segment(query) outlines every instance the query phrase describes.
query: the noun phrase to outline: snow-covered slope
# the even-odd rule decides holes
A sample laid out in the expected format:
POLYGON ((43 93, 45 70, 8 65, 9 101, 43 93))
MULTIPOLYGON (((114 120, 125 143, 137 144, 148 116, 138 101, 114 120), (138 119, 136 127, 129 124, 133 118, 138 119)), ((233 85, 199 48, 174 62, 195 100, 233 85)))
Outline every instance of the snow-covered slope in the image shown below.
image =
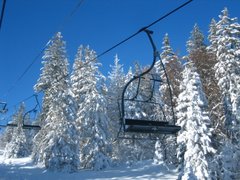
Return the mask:
POLYGON ((79 173, 74 173, 70 174, 61 172, 50 172, 40 167, 34 165, 29 157, 28 158, 10 159, 4 160, 0 155, 0 180, 26 180, 30 179, 37 180, 63 180, 67 179, 76 180, 129 180, 133 179, 136 180, 150 180, 159 179, 163 180, 165 179, 169 180, 173 180, 177 179, 177 173, 175 169, 169 169, 163 166, 159 165, 153 165, 152 161, 148 161, 140 162, 130 167, 123 167, 114 168, 102 171, 92 171, 84 170, 77 172, 79 173))

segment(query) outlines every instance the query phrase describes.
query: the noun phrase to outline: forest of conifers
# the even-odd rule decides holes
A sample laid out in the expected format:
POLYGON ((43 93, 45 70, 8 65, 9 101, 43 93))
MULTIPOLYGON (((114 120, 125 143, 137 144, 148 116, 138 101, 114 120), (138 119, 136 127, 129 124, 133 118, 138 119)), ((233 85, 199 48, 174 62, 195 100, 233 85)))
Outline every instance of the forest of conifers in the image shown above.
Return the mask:
MULTIPOLYGON (((70 73, 65 42, 60 32, 52 38, 42 57, 42 67, 40 76, 34 87, 35 93, 42 92, 43 96, 41 111, 33 122, 27 116, 23 118, 26 110, 22 103, 10 121, 20 126, 16 127, 7 127, 1 135, 1 148, 5 148, 4 158, 32 156, 35 163, 43 164, 48 170, 73 172, 84 169, 100 170, 126 163, 130 165, 141 160, 153 159, 155 163, 176 166, 179 172, 179 179, 240 179, 240 60, 240 25, 237 19, 230 17, 226 7, 220 14, 217 20, 213 19, 210 23, 207 37, 204 36, 197 24, 195 24, 186 43, 187 56, 181 57, 172 49, 168 34, 165 34, 159 53, 168 75, 173 96, 173 104, 176 117, 176 124, 182 128, 176 135, 159 135, 157 140, 143 139, 129 139, 115 140, 120 127, 119 102, 124 86, 132 77, 144 71, 147 67, 142 67, 137 63, 125 73, 117 54, 107 78, 99 70, 100 64, 96 58, 96 53, 88 46, 80 46, 75 57, 74 63, 70 73), (40 130, 27 130, 22 128, 22 121, 27 124, 32 123, 40 125, 40 130)), ((125 113, 132 118, 159 118, 163 116, 159 111, 144 104, 129 105, 125 113)), ((154 95, 155 99, 164 100, 163 109, 166 109, 165 114, 167 120, 171 121, 172 114, 167 110, 170 106, 168 102, 169 90, 164 83, 163 85, 159 85, 154 95)), ((164 81, 160 60, 155 65, 152 72, 164 81)), ((149 89, 149 82, 147 76, 142 82, 140 89, 143 97, 145 90, 149 89)), ((127 96, 131 97, 135 90, 134 83, 127 90, 127 96)))

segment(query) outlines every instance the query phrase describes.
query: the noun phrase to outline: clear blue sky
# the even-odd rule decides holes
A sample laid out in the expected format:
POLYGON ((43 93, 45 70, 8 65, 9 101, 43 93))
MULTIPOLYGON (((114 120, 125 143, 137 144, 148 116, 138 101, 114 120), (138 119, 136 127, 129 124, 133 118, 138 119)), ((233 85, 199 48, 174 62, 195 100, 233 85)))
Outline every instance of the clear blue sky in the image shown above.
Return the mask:
MULTIPOLYGON (((39 77, 41 65, 41 57, 36 62, 18 84, 14 83, 33 60, 52 36, 59 30, 59 26, 63 23, 65 18, 75 7, 79 0, 7 0, 4 19, 0 33, 0 100, 7 101, 10 107, 34 93, 33 86, 39 77), (14 85, 15 85, 9 93, 6 92, 14 85)), ((65 41, 67 42, 67 48, 70 64, 72 64, 77 49, 80 44, 88 45, 98 53, 100 53, 132 34, 142 27, 147 25, 178 6, 187 1, 185 0, 84 0, 80 8, 65 25, 61 31, 65 41)), ((185 45, 194 24, 196 22, 207 37, 208 25, 213 17, 218 20, 218 16, 224 7, 228 8, 231 17, 240 17, 240 0, 195 0, 179 11, 155 25, 150 29, 154 31, 154 38, 159 49, 165 32, 169 34, 171 44, 174 50, 181 55, 185 55, 185 45)), ((105 76, 109 70, 109 66, 113 63, 113 57, 117 53, 126 71, 137 59, 142 65, 151 64, 151 49, 145 34, 140 34, 98 60, 103 64, 101 70, 105 76)))

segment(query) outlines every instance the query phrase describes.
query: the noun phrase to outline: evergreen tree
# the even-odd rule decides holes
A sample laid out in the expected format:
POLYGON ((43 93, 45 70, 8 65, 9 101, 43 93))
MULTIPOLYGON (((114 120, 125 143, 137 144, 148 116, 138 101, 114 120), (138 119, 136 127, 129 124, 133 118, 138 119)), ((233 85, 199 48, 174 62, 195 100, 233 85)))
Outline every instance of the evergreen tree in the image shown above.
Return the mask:
POLYGON ((162 51, 160 55, 161 59, 162 60, 157 61, 156 64, 155 69, 156 67, 156 72, 160 74, 162 81, 165 82, 165 83, 161 85, 161 95, 162 93, 163 97, 168 98, 167 100, 164 99, 169 106, 170 104, 170 99, 169 90, 166 83, 167 81, 163 71, 162 66, 160 61, 162 61, 162 62, 164 66, 170 82, 170 87, 172 91, 173 97, 173 104, 175 107, 177 96, 178 98, 179 90, 179 86, 181 79, 181 75, 180 75, 182 71, 182 65, 178 56, 176 55, 171 47, 169 38, 168 34, 165 34, 164 39, 163 37, 162 48, 161 46, 162 51))
POLYGON ((114 64, 115 65, 111 66, 111 72, 109 72, 109 76, 108 77, 109 81, 108 94, 108 115, 110 119, 111 132, 113 135, 113 139, 116 135, 117 130, 118 131, 120 126, 119 119, 120 119, 119 112, 119 105, 121 98, 125 80, 125 75, 123 69, 123 65, 119 64, 119 60, 120 61, 117 55, 116 55, 114 60, 114 64))
MULTIPOLYGON (((99 65, 96 60, 95 52, 88 47, 84 48, 83 65, 80 73, 78 74, 75 69, 74 75, 81 77, 78 86, 79 88, 78 95, 80 98, 79 105, 76 122, 81 139, 80 144, 80 153, 81 167, 90 169, 99 170, 109 167, 110 163, 111 147, 109 143, 110 136, 109 129, 109 119, 107 115, 106 102, 104 95, 106 92, 106 88, 102 82, 104 77, 98 70, 99 65)), ((78 59, 75 60, 78 61, 78 59)))
POLYGON ((68 90, 69 86, 67 78, 68 72, 68 63, 66 53, 65 43, 62 39, 61 33, 57 33, 55 37, 52 39, 51 43, 44 53, 43 60, 44 67, 42 69, 42 73, 35 87, 36 90, 44 92, 44 106, 43 113, 43 117, 47 118, 43 120, 41 129, 35 138, 35 143, 33 155, 36 162, 44 163, 45 167, 51 170, 61 170, 70 172, 75 171, 79 168, 79 155, 78 136, 76 128, 75 130, 74 117, 74 112, 71 106, 70 107, 71 101, 68 90))
MULTIPOLYGON (((220 16, 220 20, 216 23, 216 41, 217 45, 216 56, 217 62, 215 66, 215 75, 218 81, 219 87, 222 93, 222 98, 225 116, 225 126, 227 130, 228 134, 230 138, 234 138, 233 136, 239 133, 239 128, 235 128, 239 126, 240 121, 239 120, 239 108, 240 110, 239 104, 240 100, 239 95, 239 88, 238 88, 240 81, 240 64, 239 60, 240 44, 240 25, 236 22, 236 18, 231 18, 229 17, 227 8, 225 8, 220 16)), ((235 140, 239 138, 237 138, 237 136, 235 140)))
POLYGON ((83 53, 84 47, 81 45, 78 49, 74 62, 73 67, 73 71, 70 78, 71 85, 70 92, 73 99, 74 99, 75 105, 74 105, 76 113, 78 112, 79 106, 83 100, 82 97, 81 90, 83 87, 85 82, 83 70, 84 62, 84 55, 83 53))
POLYGON ((216 23, 217 23, 215 19, 212 19, 209 26, 209 32, 208 39, 210 43, 210 44, 207 48, 210 52, 211 53, 216 56, 217 46, 217 35, 216 37, 217 30, 216 23))
MULTIPOLYGON (((160 55, 161 59, 161 60, 157 61, 155 68, 161 79, 163 81, 160 86, 159 92, 161 96, 159 97, 164 105, 165 116, 170 123, 173 123, 172 105, 175 110, 176 102, 176 100, 179 93, 179 86, 181 78, 180 74, 182 70, 182 66, 180 61, 176 54, 173 51, 171 47, 169 38, 168 34, 165 34, 162 44, 162 51, 160 55), (162 61, 170 83, 170 87, 172 92, 172 96, 171 98, 170 91, 170 90, 167 83, 167 78, 165 75, 160 61, 162 61)), ((158 149, 156 149, 155 153, 155 157, 159 157, 159 152, 165 153, 162 155, 165 163, 170 164, 175 164, 177 163, 176 152, 176 137, 174 136, 169 136, 167 137, 157 141, 155 147, 162 148, 162 150, 158 149), (161 145, 158 144, 161 143, 161 145)), ((157 161, 158 158, 154 160, 157 161)))
POLYGON ((68 106, 68 96, 64 98, 64 92, 60 92, 56 103, 54 106, 49 106, 51 107, 47 118, 48 123, 43 128, 49 129, 48 130, 47 136, 42 140, 42 144, 44 144, 43 149, 41 149, 40 154, 43 158, 44 163, 47 168, 54 171, 56 170, 59 171, 59 170, 69 172, 73 172, 77 171, 80 166, 79 155, 79 135, 76 128, 72 114, 71 110, 68 106), (63 93, 61 98, 61 93, 63 93))
POLYGON ((155 164, 165 164, 166 158, 166 153, 164 141, 162 138, 161 140, 157 140, 155 144, 155 150, 154 157, 153 159, 155 164))
POLYGON ((188 42, 187 43, 187 50, 189 53, 193 52, 198 49, 200 49, 204 47, 205 47, 204 40, 204 36, 200 30, 197 24, 195 24, 191 33, 191 35, 188 42))
MULTIPOLYGON (((119 59, 117 55, 116 54, 114 61, 114 65, 110 66, 111 67, 111 71, 110 71, 108 76, 109 84, 107 96, 107 112, 108 116, 110 119, 110 123, 109 123, 112 140, 113 141, 115 141, 121 125, 120 118, 120 107, 121 99, 123 88, 125 85, 125 75, 123 69, 123 65, 119 64, 119 59)), ((122 155, 124 152, 124 146, 122 141, 116 141, 117 142, 113 143, 113 152, 112 157, 113 161, 120 162, 122 161, 122 155)))
MULTIPOLYGON (((208 101, 209 115, 210 118, 214 127, 214 134, 216 138, 216 142, 215 147, 219 147, 217 140, 223 137, 219 137, 223 130, 223 109, 221 101, 219 98, 220 96, 220 92, 215 76, 215 72, 213 68, 216 63, 216 59, 214 54, 214 50, 215 45, 213 44, 207 47, 204 42, 204 36, 197 24, 195 24, 192 31, 188 43, 187 41, 188 53, 189 53, 188 57, 190 61, 194 63, 196 67, 196 69, 200 76, 205 94, 208 101)), ((216 29, 214 20, 212 20, 212 24, 210 25, 211 31, 209 37, 212 41, 214 41, 216 29)))
POLYGON ((224 110, 222 101, 220 97, 221 97, 221 92, 216 79, 215 74, 214 66, 216 65, 217 61, 216 54, 217 50, 216 33, 217 32, 216 25, 216 21, 212 18, 210 25, 208 38, 210 42, 210 45, 206 48, 207 50, 208 55, 205 59, 207 66, 204 66, 206 70, 205 71, 204 76, 202 76, 202 79, 206 79, 203 82, 203 86, 207 96, 209 104, 210 116, 211 119, 213 123, 214 129, 214 133, 216 137, 216 141, 218 145, 215 147, 220 147, 219 144, 220 140, 222 139, 221 134, 224 134, 224 118, 225 120, 224 114, 224 110))
POLYGON ((25 108, 24 104, 21 104, 18 110, 14 116, 13 115, 13 119, 12 123, 16 123, 17 125, 17 127, 13 129, 12 137, 10 142, 6 145, 4 156, 6 158, 19 158, 28 156, 31 152, 31 149, 29 141, 33 141, 27 136, 26 135, 22 127, 23 121, 23 117, 25 112, 25 108))
POLYGON ((14 127, 12 127, 8 126, 8 128, 7 126, 2 134, 1 134, 0 139, 1 147, 0 145, 1 149, 5 149, 6 145, 11 141, 13 132, 14 131, 14 127))
POLYGON ((178 99, 177 114, 178 119, 177 124, 181 126, 181 129, 177 138, 178 147, 179 169, 180 172, 179 177, 181 179, 186 179, 192 177, 196 177, 192 179, 211 179, 211 172, 209 166, 210 154, 215 152, 211 145, 211 138, 212 128, 210 128, 210 120, 207 111, 207 101, 204 93, 203 92, 202 85, 198 74, 192 63, 188 63, 185 67, 182 76, 183 76, 183 80, 180 87, 181 91, 178 99))
POLYGON ((227 179, 239 179, 239 168, 237 169, 234 167, 238 167, 240 158, 239 149, 239 136, 240 132, 239 123, 240 125, 239 116, 239 103, 240 97, 239 99, 240 68, 239 60, 240 54, 240 26, 236 18, 230 18, 228 12, 227 8, 224 8, 221 15, 219 16, 220 20, 215 24, 214 30, 212 34, 216 36, 211 36, 212 44, 212 51, 216 53, 216 58, 217 62, 214 67, 215 71, 215 75, 217 80, 218 85, 221 91, 221 98, 223 105, 225 122, 224 126, 226 130, 226 136, 219 151, 218 156, 219 162, 219 166, 218 170, 220 170, 219 174, 220 178, 227 179))

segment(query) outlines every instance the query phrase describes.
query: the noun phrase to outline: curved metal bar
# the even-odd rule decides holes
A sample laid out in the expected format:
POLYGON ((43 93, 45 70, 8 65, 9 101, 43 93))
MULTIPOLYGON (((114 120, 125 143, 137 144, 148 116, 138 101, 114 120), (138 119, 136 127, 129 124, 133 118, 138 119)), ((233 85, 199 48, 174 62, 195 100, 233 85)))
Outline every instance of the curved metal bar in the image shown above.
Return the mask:
POLYGON ((139 90, 141 81, 141 77, 137 78, 140 80, 138 80, 138 84, 137 88, 136 93, 131 99, 132 100, 136 99, 139 93, 139 90))

